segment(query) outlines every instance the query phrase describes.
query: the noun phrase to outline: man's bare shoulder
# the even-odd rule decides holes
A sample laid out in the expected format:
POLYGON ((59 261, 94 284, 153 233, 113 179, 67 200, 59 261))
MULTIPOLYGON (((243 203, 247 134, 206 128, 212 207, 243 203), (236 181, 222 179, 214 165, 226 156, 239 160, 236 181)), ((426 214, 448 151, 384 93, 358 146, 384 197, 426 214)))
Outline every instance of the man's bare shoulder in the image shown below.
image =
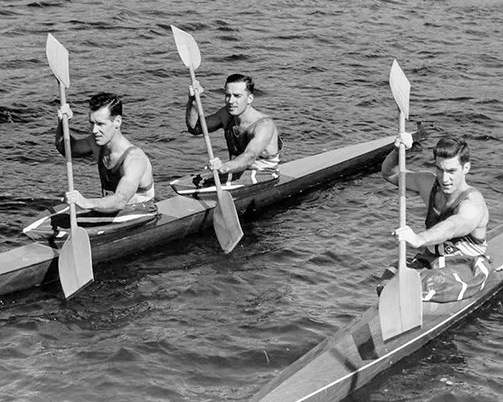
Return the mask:
POLYGON ((271 116, 261 112, 258 112, 254 117, 254 122, 252 123, 255 129, 265 129, 274 130, 276 127, 274 120, 271 116))
POLYGON ((226 107, 222 107, 216 111, 213 115, 220 119, 220 123, 224 126, 226 125, 231 118, 231 116, 226 107))
POLYGON ((479 205, 486 205, 484 197, 480 190, 470 185, 469 190, 470 190, 467 195, 465 199, 466 201, 475 203, 479 205))
POLYGON ((429 171, 407 171, 406 176, 408 189, 415 191, 420 193, 423 199, 427 199, 432 187, 436 180, 435 174, 429 171))
POLYGON ((134 158, 149 159, 147 155, 143 149, 138 146, 134 145, 134 146, 128 154, 127 157, 134 158))

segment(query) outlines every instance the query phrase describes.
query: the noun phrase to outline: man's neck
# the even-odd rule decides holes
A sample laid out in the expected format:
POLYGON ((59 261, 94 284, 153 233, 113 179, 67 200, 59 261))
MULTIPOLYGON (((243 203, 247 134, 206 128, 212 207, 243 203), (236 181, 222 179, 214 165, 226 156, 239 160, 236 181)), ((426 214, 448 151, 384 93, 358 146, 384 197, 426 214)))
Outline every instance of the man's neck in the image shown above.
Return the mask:
POLYGON ((444 194, 447 206, 456 201, 455 200, 461 195, 461 194, 469 188, 469 187, 466 182, 460 186, 456 191, 451 194, 444 194))
POLYGON ((108 151, 111 154, 121 154, 131 145, 129 141, 122 135, 120 131, 114 135, 114 136, 108 143, 103 146, 107 152, 108 151))
POLYGON ((255 122, 255 110, 251 107, 253 106, 248 106, 240 115, 236 116, 235 117, 235 121, 240 125, 248 126, 249 125, 255 122))

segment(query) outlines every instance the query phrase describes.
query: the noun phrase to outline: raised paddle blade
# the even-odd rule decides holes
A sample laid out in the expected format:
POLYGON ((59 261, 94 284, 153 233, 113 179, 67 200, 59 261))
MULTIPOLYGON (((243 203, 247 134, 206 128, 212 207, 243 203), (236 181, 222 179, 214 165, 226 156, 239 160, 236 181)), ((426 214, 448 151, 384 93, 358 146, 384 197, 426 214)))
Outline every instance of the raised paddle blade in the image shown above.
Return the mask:
POLYGON ((392 93, 397 104, 400 110, 403 114, 406 119, 410 118, 409 117, 409 105, 410 87, 410 83, 400 67, 398 63, 395 58, 391 67, 389 81, 392 93))
MULTIPOLYGON (((422 325, 422 286, 420 277, 417 271, 410 269, 406 266, 406 241, 399 241, 399 263, 397 275, 384 287, 379 299, 379 315, 383 340, 389 339, 409 330, 422 325)), ((395 59, 390 74, 390 85, 393 96, 399 108, 399 136, 405 131, 405 119, 409 111, 409 102, 410 84, 395 59)), ((399 216, 400 228, 406 225, 406 181, 405 150, 404 144, 400 144, 399 153, 399 216)))
POLYGON ((233 199, 230 193, 226 191, 222 191, 213 215, 213 223, 216 234, 221 247, 225 253, 231 252, 239 242, 243 236, 243 232, 239 222, 239 220, 233 199))
POLYGON ((195 70, 200 66, 201 62, 201 57, 199 49, 197 44, 194 38, 188 33, 172 25, 171 26, 177 48, 179 55, 186 67, 191 67, 195 70))
POLYGON ((66 48, 49 33, 47 37, 46 48, 46 53, 49 64, 51 69, 53 73, 56 77, 66 88, 70 88, 69 67, 69 54, 66 48))
POLYGON ((83 228, 76 226, 72 231, 70 236, 63 246, 60 253, 58 266, 60 279, 63 291, 66 298, 70 297, 85 286, 93 281, 92 259, 90 243, 89 237, 87 231, 83 228))

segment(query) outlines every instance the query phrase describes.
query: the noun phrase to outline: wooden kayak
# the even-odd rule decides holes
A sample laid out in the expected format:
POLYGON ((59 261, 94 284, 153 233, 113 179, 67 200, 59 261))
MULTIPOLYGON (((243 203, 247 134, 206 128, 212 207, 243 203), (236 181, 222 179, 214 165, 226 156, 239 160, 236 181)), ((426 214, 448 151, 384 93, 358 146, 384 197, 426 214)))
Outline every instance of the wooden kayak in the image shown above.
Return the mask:
MULTIPOLYGON (((382 161, 392 148, 395 136, 388 137, 353 145, 288 162, 280 165, 280 177, 272 185, 266 186, 259 185, 252 188, 247 192, 240 188, 237 193, 232 193, 239 214, 253 211, 334 180, 346 177, 376 165, 382 161)), ((167 199, 157 202, 158 216, 156 220, 122 231, 113 230, 100 232, 91 237, 92 260, 96 263, 140 252, 199 231, 211 226, 213 211, 217 200, 190 196, 176 195, 167 199)), ((57 279, 57 267, 61 241, 45 240, 30 243, 0 254, 0 296, 42 284, 57 279)), ((420 129, 415 133, 415 139, 422 139, 425 135, 424 130, 420 129)))
POLYGON ((305 401, 334 402, 344 399, 368 383, 376 376, 407 356, 413 353, 456 323, 473 312, 503 288, 503 224, 489 233, 489 252, 495 272, 489 275, 484 287, 475 296, 461 301, 443 303, 423 302, 423 325, 383 342, 377 305, 368 309, 347 327, 339 331, 319 344, 288 367, 252 398, 251 402, 298 402, 305 401))

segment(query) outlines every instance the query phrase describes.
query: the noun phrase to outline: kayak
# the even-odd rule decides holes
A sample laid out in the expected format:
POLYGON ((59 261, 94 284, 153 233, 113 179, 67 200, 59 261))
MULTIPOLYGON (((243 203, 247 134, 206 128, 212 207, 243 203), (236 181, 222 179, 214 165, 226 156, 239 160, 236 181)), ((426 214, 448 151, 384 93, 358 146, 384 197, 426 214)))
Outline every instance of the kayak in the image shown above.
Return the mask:
MULTIPOLYGON (((259 183, 255 186, 251 186, 248 192, 241 188, 236 189, 237 193, 232 192, 238 213, 242 214, 263 208, 269 205, 335 180, 350 176, 379 164, 392 149, 395 136, 387 137, 317 154, 281 164, 279 178, 270 183, 259 183)), ((212 225, 213 211, 217 203, 216 198, 200 198, 197 194, 189 195, 178 194, 156 203, 157 209, 157 218, 122 230, 114 230, 112 224, 101 230, 96 229, 90 237, 93 263, 97 263, 140 252, 206 229, 212 225)), ((0 296, 29 288, 58 279, 58 259, 63 241, 52 238, 40 240, 0 253, 0 296)), ((418 141, 426 135, 420 126, 414 137, 418 141)))
POLYGON ((488 252, 492 260, 492 266, 496 269, 489 276, 482 289, 472 297, 459 301, 440 303, 423 301, 423 325, 384 341, 382 335, 377 304, 366 311, 345 328, 338 331, 302 356, 251 398, 251 402, 298 402, 305 401, 332 402, 339 401, 349 396, 371 381, 375 377, 390 368, 402 359, 410 355, 455 324, 473 312, 503 289, 503 225, 491 230, 488 252))

